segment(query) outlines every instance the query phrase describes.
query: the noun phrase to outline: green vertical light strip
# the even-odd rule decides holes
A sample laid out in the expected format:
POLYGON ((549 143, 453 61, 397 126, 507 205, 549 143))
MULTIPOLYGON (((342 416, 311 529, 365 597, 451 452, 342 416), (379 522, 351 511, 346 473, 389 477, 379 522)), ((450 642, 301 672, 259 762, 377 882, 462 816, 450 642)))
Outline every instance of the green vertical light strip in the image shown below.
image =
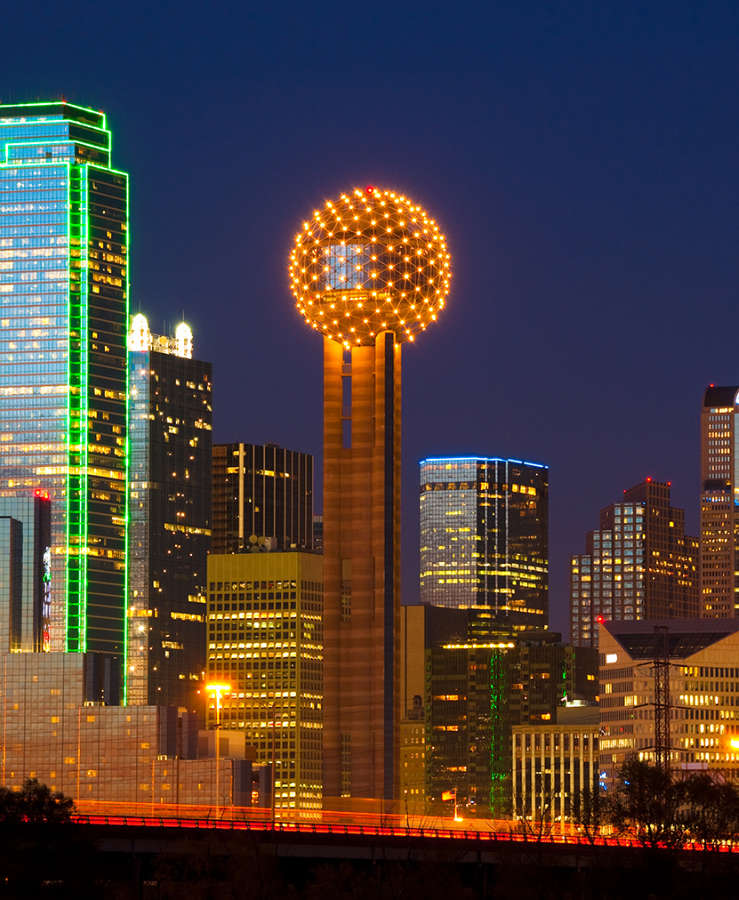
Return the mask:
MULTIPOLYGON (((71 363, 70 342, 68 338, 67 359, 67 395, 66 447, 65 530, 64 565, 64 589, 63 594, 65 630, 63 645, 68 650, 68 639, 70 627, 70 608, 69 599, 70 577, 70 562, 71 480, 70 476, 71 462, 71 363)), ((71 166, 67 162, 67 220, 66 224, 67 252, 67 333, 71 334, 71 274, 72 270, 71 247, 71 213, 72 203, 71 166)))
POLYGON ((507 768, 506 761, 503 757, 504 745, 504 717, 507 700, 505 669, 503 662, 503 650, 492 650, 490 661, 490 722, 491 728, 490 751, 490 776, 491 780, 490 795, 490 810, 493 817, 500 813, 504 812, 505 798, 505 780, 507 776, 507 768))
POLYGON ((84 652, 87 646, 87 599, 88 553, 88 450, 89 445, 88 422, 89 405, 88 386, 89 363, 88 284, 89 203, 88 188, 88 166, 83 164, 80 168, 80 327, 80 401, 81 479, 81 589, 79 609, 79 649, 84 652))
POLYGON ((126 191, 125 250, 125 322, 123 331, 126 377, 126 412, 125 445, 124 540, 124 620, 123 627, 124 637, 122 695, 122 704, 127 706, 128 662, 128 631, 129 577, 129 540, 130 534, 129 511, 129 493, 130 437, 130 372, 127 339, 130 311, 130 249, 129 182, 126 174, 125 179, 126 191))
POLYGON ((69 165, 69 284, 68 325, 69 329, 68 356, 69 411, 68 429, 69 433, 67 527, 66 646, 67 652, 80 652, 83 648, 81 637, 81 606, 83 601, 86 561, 83 555, 83 531, 85 495, 83 490, 82 425, 83 404, 82 393, 83 327, 80 247, 82 226, 81 169, 80 165, 69 165))

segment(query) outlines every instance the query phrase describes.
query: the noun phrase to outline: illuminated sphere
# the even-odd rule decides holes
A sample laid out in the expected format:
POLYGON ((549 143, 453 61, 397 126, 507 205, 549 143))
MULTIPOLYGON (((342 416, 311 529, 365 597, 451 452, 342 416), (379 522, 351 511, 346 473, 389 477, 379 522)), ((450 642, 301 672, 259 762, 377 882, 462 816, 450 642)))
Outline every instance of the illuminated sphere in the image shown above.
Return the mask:
POLYGON ((347 347, 373 344, 377 333, 393 331, 398 341, 414 341, 416 335, 437 319, 445 304, 451 277, 451 263, 444 236, 433 219, 410 199, 391 190, 369 187, 342 194, 336 201, 327 201, 322 210, 316 210, 296 236, 289 263, 290 285, 298 310, 311 327, 347 347))

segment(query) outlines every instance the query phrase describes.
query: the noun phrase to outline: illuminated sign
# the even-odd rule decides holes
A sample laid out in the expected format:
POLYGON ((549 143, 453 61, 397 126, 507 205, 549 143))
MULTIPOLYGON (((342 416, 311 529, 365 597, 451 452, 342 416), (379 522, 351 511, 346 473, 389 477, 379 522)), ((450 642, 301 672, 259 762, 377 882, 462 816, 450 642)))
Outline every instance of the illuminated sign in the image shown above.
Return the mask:
POLYGON ((47 547, 44 551, 42 561, 42 583, 43 587, 42 600, 42 630, 43 652, 50 652, 50 630, 51 608, 51 548, 47 547))
POLYGON ((616 653, 609 653, 611 654, 606 654, 605 661, 606 659, 606 664, 616 663, 618 659, 618 657, 616 653))

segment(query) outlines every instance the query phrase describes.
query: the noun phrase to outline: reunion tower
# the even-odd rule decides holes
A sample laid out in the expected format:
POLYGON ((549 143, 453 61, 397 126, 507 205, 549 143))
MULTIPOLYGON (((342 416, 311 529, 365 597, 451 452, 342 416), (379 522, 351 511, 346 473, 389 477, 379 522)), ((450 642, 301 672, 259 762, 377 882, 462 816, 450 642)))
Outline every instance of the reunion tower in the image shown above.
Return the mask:
POLYGON ((436 222, 410 199, 391 190, 369 187, 342 194, 304 222, 290 255, 290 284, 297 308, 308 325, 324 337, 323 537, 324 545, 324 673, 323 740, 324 796, 393 799, 398 796, 401 412, 401 344, 413 341, 443 310, 451 279, 450 256, 436 222))

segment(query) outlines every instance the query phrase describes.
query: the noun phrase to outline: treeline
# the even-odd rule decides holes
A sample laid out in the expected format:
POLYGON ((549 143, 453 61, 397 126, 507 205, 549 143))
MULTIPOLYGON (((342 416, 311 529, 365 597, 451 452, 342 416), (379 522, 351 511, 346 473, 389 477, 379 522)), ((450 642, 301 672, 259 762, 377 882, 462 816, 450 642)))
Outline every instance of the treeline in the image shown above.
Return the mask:
POLYGON ((699 843, 706 849, 716 849, 739 838, 739 790, 735 784, 723 778, 720 773, 699 772, 689 773, 671 773, 637 759, 631 759, 620 769, 613 793, 607 793, 598 788, 581 793, 575 804, 575 819, 589 838, 593 839, 604 834, 629 835, 638 839, 644 847, 679 849, 690 843, 699 843))

